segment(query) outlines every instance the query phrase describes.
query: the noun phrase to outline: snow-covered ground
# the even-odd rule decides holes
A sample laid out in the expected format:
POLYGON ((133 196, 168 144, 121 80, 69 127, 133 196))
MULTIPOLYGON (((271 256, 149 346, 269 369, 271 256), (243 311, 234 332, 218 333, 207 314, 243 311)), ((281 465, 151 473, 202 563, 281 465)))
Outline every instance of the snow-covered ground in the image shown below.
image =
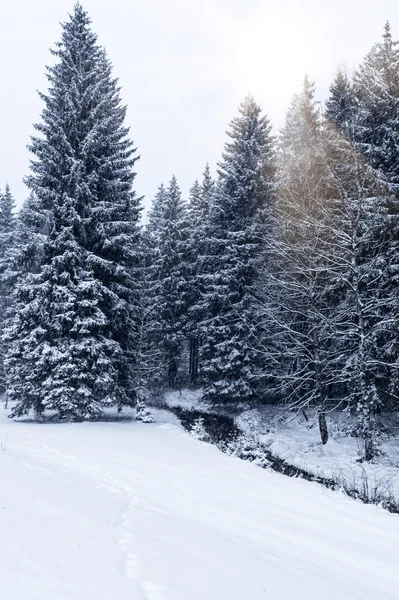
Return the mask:
POLYGON ((283 409, 275 407, 263 407, 262 409, 245 411, 235 420, 242 430, 251 435, 255 434, 257 440, 264 445, 275 455, 283 459, 289 464, 306 470, 318 476, 333 479, 339 483, 346 483, 350 487, 358 487, 367 484, 371 490, 376 489, 386 495, 391 494, 399 501, 399 444, 398 433, 393 426, 389 436, 380 440, 380 454, 370 463, 359 461, 363 453, 361 439, 347 433, 354 424, 349 417, 345 417, 342 413, 333 413, 326 415, 330 434, 328 442, 324 447, 321 443, 317 420, 312 412, 308 411, 308 422, 301 413, 288 415, 283 409))
POLYGON ((166 413, 157 412, 157 423, 111 422, 71 424, 40 424, 8 421, 1 408, 0 427, 0 598, 7 600, 321 600, 397 600, 399 593, 398 549, 399 545, 399 517, 373 506, 367 506, 317 485, 263 470, 247 462, 223 454, 215 447, 195 440, 170 420, 166 413))
POLYGON ((203 393, 201 389, 192 390, 188 389, 178 390, 168 391, 161 395, 161 401, 170 407, 180 407, 189 410, 193 410, 197 409, 206 412, 211 410, 211 406, 206 403, 202 398, 203 393))
MULTIPOLYGON (((235 423, 243 433, 266 447, 274 456, 285 460, 288 464, 305 470, 317 476, 332 479, 344 487, 360 489, 367 485, 371 496, 375 493, 386 498, 390 496, 399 502, 399 422, 394 422, 392 414, 388 419, 381 418, 389 434, 381 437, 380 444, 380 454, 370 463, 359 460, 363 453, 361 439, 348 433, 355 425, 355 421, 341 412, 327 413, 327 420, 329 431, 329 441, 324 447, 321 443, 317 419, 310 409, 307 413, 308 421, 301 412, 289 413, 284 407, 262 406, 256 409, 244 410, 234 416, 235 423)), ((183 390, 166 393, 163 398, 166 405, 173 407, 181 407, 188 410, 199 410, 203 412, 214 410, 201 399, 201 390, 183 390)))

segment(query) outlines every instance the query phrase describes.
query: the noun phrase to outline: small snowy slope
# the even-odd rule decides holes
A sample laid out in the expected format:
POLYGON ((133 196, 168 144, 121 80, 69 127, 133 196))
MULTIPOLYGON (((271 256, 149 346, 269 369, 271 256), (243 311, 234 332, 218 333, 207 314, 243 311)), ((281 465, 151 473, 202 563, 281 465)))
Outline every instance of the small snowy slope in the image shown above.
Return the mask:
POLYGON ((302 414, 290 414, 278 407, 265 406, 258 410, 254 409, 243 412, 236 420, 238 427, 247 434, 252 435, 256 433, 257 440, 271 451, 274 456, 281 458, 289 464, 303 469, 315 475, 332 479, 341 484, 347 482, 349 486, 361 488, 362 482, 367 480, 370 490, 378 486, 382 493, 391 493, 399 500, 399 429, 391 416, 385 426, 389 425, 392 434, 380 440, 380 455, 375 458, 373 462, 358 462, 363 452, 361 439, 347 434, 348 426, 354 428, 356 424, 352 417, 335 412, 328 413, 327 420, 329 431, 329 441, 324 447, 321 443, 316 413, 308 410, 308 422, 303 418, 302 414))
POLYGON ((50 424, 18 423, 7 421, 3 413, 0 423, 0 437, 6 447, 0 453, 0 598, 6 600, 285 600, 397 600, 399 596, 399 518, 373 506, 367 506, 313 484, 268 472, 246 462, 224 455, 214 447, 197 441, 171 423, 140 424, 125 422, 114 423, 50 424))

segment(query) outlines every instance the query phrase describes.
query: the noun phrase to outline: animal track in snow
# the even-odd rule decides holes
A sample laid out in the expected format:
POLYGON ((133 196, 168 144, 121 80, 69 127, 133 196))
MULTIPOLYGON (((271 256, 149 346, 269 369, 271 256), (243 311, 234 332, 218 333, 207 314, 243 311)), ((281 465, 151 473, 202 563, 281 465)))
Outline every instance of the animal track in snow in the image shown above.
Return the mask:
MULTIPOLYGON (((121 514, 119 532, 120 532, 119 543, 119 550, 123 553, 124 572, 125 576, 130 579, 138 577, 139 563, 138 556, 135 554, 133 546, 133 538, 131 532, 132 521, 134 513, 138 504, 138 499, 134 496, 130 487, 128 486, 123 486, 123 490, 127 497, 127 505, 125 509, 121 514)), ((116 481, 112 482, 116 485, 116 481)))
MULTIPOLYGON (((62 452, 50 446, 49 441, 50 435, 43 440, 42 444, 46 451, 56 456, 63 461, 71 464, 72 470, 77 464, 98 476, 93 478, 93 482, 96 488, 100 490, 105 490, 110 493, 114 497, 120 499, 122 494, 125 498, 124 507, 119 515, 119 525, 117 528, 118 542, 118 549, 122 555, 123 575, 129 579, 137 579, 140 565, 138 557, 134 551, 133 537, 131 531, 133 516, 139 501, 129 486, 123 485, 114 477, 110 474, 99 469, 88 463, 88 461, 80 462, 73 456, 66 452, 62 452), (104 477, 105 481, 100 478, 104 477)), ((162 596, 148 596, 149 600, 156 600, 162 596)))

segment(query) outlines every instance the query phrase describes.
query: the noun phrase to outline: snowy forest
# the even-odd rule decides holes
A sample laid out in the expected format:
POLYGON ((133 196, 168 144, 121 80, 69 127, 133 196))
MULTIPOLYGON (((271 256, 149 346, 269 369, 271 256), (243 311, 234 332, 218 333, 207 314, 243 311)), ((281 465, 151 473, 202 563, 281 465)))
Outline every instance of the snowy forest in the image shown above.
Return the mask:
POLYGON ((226 143, 218 165, 198 165, 198 180, 194 181, 188 198, 184 198, 175 175, 160 185, 147 216, 142 215, 142 199, 133 191, 139 156, 125 124, 126 110, 112 65, 91 27, 89 15, 77 3, 52 54, 55 62, 47 68, 48 90, 40 93, 43 108, 30 143, 31 167, 25 181, 30 193, 17 213, 12 192, 4 181, 0 199, 1 389, 10 418, 31 414, 40 421, 50 411, 60 419, 79 420, 99 417, 108 407, 137 407, 142 413, 161 390, 195 389, 215 410, 233 414, 241 407, 283 407, 286 412, 315 416, 322 445, 329 441, 329 414, 341 413, 351 418, 352 432, 362 443, 362 460, 371 461, 378 453, 387 420, 397 418, 399 406, 399 48, 393 40, 389 25, 353 74, 341 69, 331 79, 330 95, 323 106, 317 99, 315 83, 307 75, 287 111, 284 127, 278 133, 254 98, 244 97, 227 129, 226 143))

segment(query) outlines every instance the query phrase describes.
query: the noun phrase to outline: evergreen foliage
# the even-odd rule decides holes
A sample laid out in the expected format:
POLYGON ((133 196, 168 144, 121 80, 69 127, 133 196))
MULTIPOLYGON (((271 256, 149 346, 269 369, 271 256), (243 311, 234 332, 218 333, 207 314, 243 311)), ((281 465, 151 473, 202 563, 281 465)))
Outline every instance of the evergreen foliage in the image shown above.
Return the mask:
POLYGON ((330 87, 330 94, 325 106, 325 114, 329 121, 338 127, 339 130, 350 139, 353 139, 353 134, 354 120, 356 108, 356 101, 353 88, 353 84, 345 71, 341 68, 337 73, 333 82, 330 87))
POLYGON ((254 286, 265 234, 269 208, 272 201, 274 168, 273 155, 273 140, 268 119, 261 115, 261 108, 248 96, 239 108, 239 115, 231 122, 228 134, 231 141, 226 144, 222 161, 219 165, 218 176, 210 219, 208 249, 203 277, 204 287, 203 311, 207 335, 202 350, 202 370, 206 397, 213 401, 252 401, 256 396, 256 353, 254 349, 254 286))
POLYGON ((382 42, 375 44, 357 71, 354 78, 354 92, 356 100, 356 111, 354 127, 354 140, 356 147, 365 157, 370 165, 382 175, 396 191, 399 185, 399 162, 398 158, 399 126, 397 119, 399 107, 399 51, 397 47, 397 43, 392 40, 389 23, 386 23, 382 42))
POLYGON ((149 306, 147 326, 149 339, 159 354, 158 373, 162 373, 162 381, 172 388, 179 387, 179 372, 184 342, 184 333, 187 308, 187 266, 186 262, 187 232, 188 223, 186 215, 186 208, 175 176, 173 176, 167 189, 161 186, 154 200, 150 216, 147 236, 149 252, 146 279, 146 295, 149 306))
POLYGON ((387 377, 394 367, 392 359, 387 357, 386 346, 397 339, 397 304, 390 281, 389 266, 387 259, 387 218, 390 199, 387 188, 378 178, 375 172, 345 138, 334 129, 326 129, 326 160, 329 166, 329 179, 324 182, 328 200, 329 220, 329 253, 324 257, 324 262, 331 275, 329 279, 328 300, 330 319, 330 339, 334 340, 328 349, 330 360, 330 376, 335 385, 335 391, 344 396, 346 408, 359 414, 359 432, 364 440, 364 457, 369 461, 376 452, 378 433, 377 415, 383 404, 387 377), (337 385, 344 385, 340 390, 337 385))
POLYGON ((201 185, 197 180, 191 188, 188 209, 188 220, 190 231, 187 242, 187 248, 186 261, 188 266, 187 277, 188 311, 186 334, 189 340, 189 377, 191 385, 199 381, 201 369, 200 358, 200 348, 206 334, 201 325, 204 319, 202 301, 205 290, 202 276, 206 269, 206 257, 208 249, 210 236, 209 223, 213 200, 215 184, 210 172, 209 164, 206 164, 201 185))
MULTIPOLYGON (((65 420, 99 416, 105 407, 136 405, 138 421, 152 420, 146 405, 155 387, 202 386, 205 399, 232 409, 241 403, 276 401, 293 411, 313 409, 318 418, 322 444, 328 441, 327 411, 343 407, 357 418, 357 432, 363 439, 363 458, 370 461, 378 451, 381 411, 397 411, 399 373, 399 48, 386 24, 382 41, 374 45, 352 78, 341 68, 333 80, 324 113, 315 96, 315 85, 307 78, 290 106, 276 146, 269 121, 253 98, 245 98, 227 133, 228 137, 215 180, 207 163, 201 179, 194 182, 186 205, 174 175, 167 187, 161 185, 154 199, 145 232, 140 231, 140 200, 133 190, 137 154, 125 125, 126 110, 109 60, 92 30, 87 12, 77 3, 53 52, 55 64, 47 69, 48 91, 40 95, 44 107, 29 148, 34 158, 26 181, 31 193, 17 216, 9 185, 0 196, 0 362, 0 389, 13 404, 10 416, 21 416, 32 410, 39 419, 49 409, 65 420)), ((197 421, 192 433, 204 440, 203 422, 197 421)))
MULTIPOLYGON (((10 249, 15 245, 15 213, 14 215, 15 203, 9 186, 7 183, 4 193, 0 193, 0 331, 2 336, 6 320, 10 312, 11 306, 11 298, 12 288, 8 274, 9 270, 9 255, 10 249)), ((0 342, 0 393, 4 395, 6 388, 4 370, 4 361, 5 347, 4 342, 0 342)))
POLYGON ((40 95, 45 105, 40 123, 35 126, 41 136, 32 138, 30 149, 35 156, 27 183, 34 194, 40 213, 47 211, 50 224, 50 234, 45 244, 40 271, 21 288, 21 299, 25 304, 18 312, 9 332, 11 347, 8 362, 8 393, 19 402, 14 414, 23 414, 32 407, 39 413, 50 407, 69 417, 83 417, 98 413, 102 407, 114 403, 121 405, 134 402, 134 367, 139 295, 138 269, 139 201, 132 190, 133 166, 137 158, 124 123, 126 108, 121 106, 117 81, 113 79, 111 65, 90 27, 90 19, 79 3, 70 18, 63 26, 62 36, 53 53, 58 62, 47 70, 49 93, 40 95), (29 384, 22 393, 21 387, 28 376, 29 384))

